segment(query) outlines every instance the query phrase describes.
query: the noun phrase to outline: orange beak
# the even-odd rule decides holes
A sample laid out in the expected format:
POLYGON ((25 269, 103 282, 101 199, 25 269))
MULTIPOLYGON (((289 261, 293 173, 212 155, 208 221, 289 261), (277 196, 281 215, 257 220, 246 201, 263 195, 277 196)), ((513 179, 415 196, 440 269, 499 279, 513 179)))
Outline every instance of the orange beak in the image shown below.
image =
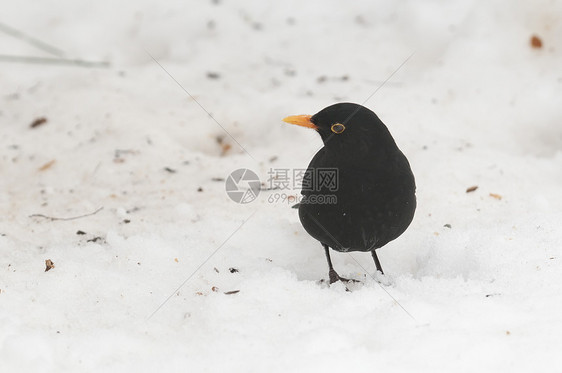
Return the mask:
POLYGON ((284 122, 309 128, 316 129, 318 128, 315 124, 311 122, 311 115, 297 115, 293 116, 289 116, 283 119, 284 122))

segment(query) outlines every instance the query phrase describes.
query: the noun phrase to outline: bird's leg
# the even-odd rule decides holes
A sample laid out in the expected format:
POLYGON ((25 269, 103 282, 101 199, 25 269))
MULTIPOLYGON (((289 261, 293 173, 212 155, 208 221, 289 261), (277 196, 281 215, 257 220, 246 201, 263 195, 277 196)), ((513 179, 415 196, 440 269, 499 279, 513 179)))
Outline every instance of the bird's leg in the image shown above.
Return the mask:
POLYGON ((351 279, 344 278, 338 275, 336 271, 334 270, 331 259, 328 245, 321 243, 324 248, 327 260, 329 267, 329 276, 330 280, 329 283, 332 284, 338 281, 347 282, 359 282, 359 281, 351 279))
POLYGON ((336 282, 341 279, 340 278, 340 277, 335 270, 334 270, 329 251, 329 246, 325 244, 321 244, 324 248, 329 268, 329 277, 330 279, 329 283, 331 284, 336 282))
POLYGON ((384 275, 383 268, 382 270, 381 264, 378 258, 375 250, 372 250, 371 253, 377 269, 380 273, 384 275))

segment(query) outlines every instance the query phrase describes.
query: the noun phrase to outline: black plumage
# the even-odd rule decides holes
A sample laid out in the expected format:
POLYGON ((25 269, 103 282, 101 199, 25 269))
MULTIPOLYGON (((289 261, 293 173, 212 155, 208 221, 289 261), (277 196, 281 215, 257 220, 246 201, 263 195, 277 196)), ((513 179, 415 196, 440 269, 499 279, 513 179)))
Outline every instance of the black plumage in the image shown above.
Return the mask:
POLYGON ((322 244, 325 250, 330 269, 330 283, 343 279, 333 270, 328 247, 340 252, 357 251, 371 251, 378 271, 383 272, 375 250, 400 236, 412 222, 416 206, 415 180, 408 161, 396 144, 387 128, 374 112, 360 105, 349 103, 340 103, 325 108, 313 116, 303 115, 284 118, 286 122, 312 128, 319 133, 325 145, 317 152, 310 163, 303 180, 302 200, 299 206, 299 216, 304 229, 322 244))

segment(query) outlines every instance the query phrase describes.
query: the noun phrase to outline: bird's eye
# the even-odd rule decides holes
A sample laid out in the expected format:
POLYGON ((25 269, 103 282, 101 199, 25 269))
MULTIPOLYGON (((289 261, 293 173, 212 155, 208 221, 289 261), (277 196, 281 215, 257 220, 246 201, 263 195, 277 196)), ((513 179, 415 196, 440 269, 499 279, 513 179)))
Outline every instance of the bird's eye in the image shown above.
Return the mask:
POLYGON ((343 132, 346 128, 343 124, 340 123, 336 123, 331 126, 331 131, 337 134, 339 134, 343 132))

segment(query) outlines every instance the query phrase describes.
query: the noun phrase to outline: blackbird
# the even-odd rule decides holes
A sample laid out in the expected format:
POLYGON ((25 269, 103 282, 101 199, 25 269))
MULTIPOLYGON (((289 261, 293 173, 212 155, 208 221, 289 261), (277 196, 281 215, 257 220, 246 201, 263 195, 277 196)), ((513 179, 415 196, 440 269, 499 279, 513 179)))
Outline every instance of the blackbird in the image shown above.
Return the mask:
POLYGON ((339 276, 332 266, 329 248, 342 252, 358 251, 371 252, 378 271, 384 274, 375 250, 400 236, 411 223, 416 208, 415 179, 407 159, 397 146, 388 129, 373 111, 360 105, 351 103, 340 103, 327 107, 314 115, 297 115, 284 118, 285 122, 311 128, 317 131, 323 140, 324 146, 315 154, 303 177, 302 198, 298 206, 300 220, 305 230, 323 246, 328 263, 330 283, 349 280, 339 276))

